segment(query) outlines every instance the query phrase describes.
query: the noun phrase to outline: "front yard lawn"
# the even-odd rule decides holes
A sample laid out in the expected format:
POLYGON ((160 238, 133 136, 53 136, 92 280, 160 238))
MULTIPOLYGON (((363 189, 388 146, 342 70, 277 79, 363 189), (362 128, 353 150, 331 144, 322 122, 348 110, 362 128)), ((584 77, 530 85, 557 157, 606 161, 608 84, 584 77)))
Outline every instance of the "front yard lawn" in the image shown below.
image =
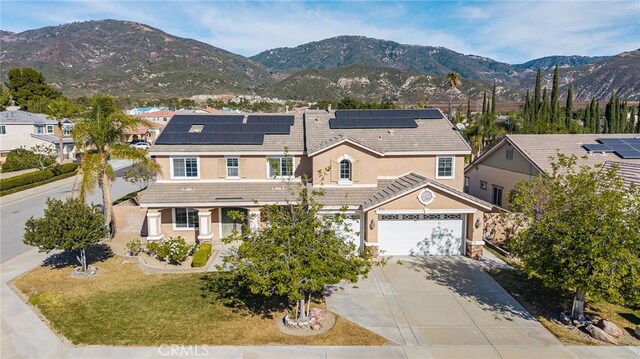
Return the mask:
MULTIPOLYGON (((547 287, 539 280, 529 278, 516 266, 512 269, 492 269, 488 273, 549 330, 565 344, 578 344, 605 345, 603 343, 593 340, 585 333, 575 328, 571 328, 550 320, 550 314, 557 314, 563 309, 567 310, 571 308, 574 293, 547 287)), ((634 337, 633 332, 635 325, 640 324, 640 308, 631 308, 602 301, 598 302, 590 301, 588 295, 584 313, 597 319, 604 318, 618 325, 625 333, 621 341, 621 345, 628 345, 635 346, 640 345, 640 340, 634 337)))
POLYGON ((90 279, 71 278, 71 268, 56 269, 42 266, 15 279, 12 284, 28 298, 29 302, 37 308, 54 329, 74 344, 109 345, 154 346, 165 344, 252 345, 384 345, 388 340, 336 315, 336 325, 328 332, 320 335, 305 337, 285 335, 277 329, 276 322, 281 316, 277 313, 271 318, 239 312, 212 299, 203 292, 207 276, 216 276, 216 274, 144 275, 131 263, 125 263, 125 258, 116 256, 100 263, 93 264, 98 270, 98 275, 90 279))

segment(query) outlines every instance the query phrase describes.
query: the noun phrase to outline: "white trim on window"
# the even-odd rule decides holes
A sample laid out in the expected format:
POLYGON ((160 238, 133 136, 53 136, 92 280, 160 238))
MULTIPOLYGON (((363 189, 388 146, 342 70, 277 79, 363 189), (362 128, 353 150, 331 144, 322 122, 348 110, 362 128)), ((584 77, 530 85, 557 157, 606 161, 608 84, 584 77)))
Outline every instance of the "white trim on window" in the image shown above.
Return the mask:
POLYGON ((266 179, 290 179, 295 178, 295 173, 296 161, 294 156, 274 155, 276 156, 266 156, 266 179), (270 172, 271 164, 269 159, 274 160, 278 160, 280 172, 282 168, 282 158, 291 158, 292 163, 291 174, 290 176, 283 176, 281 175, 273 177, 270 172))
POLYGON ((435 174, 435 178, 438 179, 454 179, 455 177, 455 156, 436 156, 435 174), (440 176, 439 173, 439 169, 440 159, 451 159, 451 175, 449 176, 440 176))
POLYGON ((46 128, 46 133, 49 134, 53 134, 54 132, 54 130, 53 125, 46 125, 45 130, 46 128))
POLYGON ((6 135, 6 125, 0 125, 0 135, 6 135))
POLYGON ((240 169, 240 157, 238 156, 225 156, 225 179, 239 179, 241 178, 240 169), (229 173, 229 169, 231 168, 235 168, 237 172, 237 176, 230 176, 229 173), (235 159, 237 162, 236 166, 231 166, 230 168, 228 161, 231 159, 235 159))
POLYGON ((338 167, 338 180, 337 184, 340 185, 352 185, 353 183, 353 175, 354 165, 355 161, 354 158, 347 154, 344 154, 337 159, 338 167), (349 162, 349 178, 341 178, 342 172, 341 163, 345 160, 349 162))
POLYGON ((175 231, 193 231, 199 228, 199 221, 198 212, 199 212, 196 208, 190 207, 179 207, 177 208, 172 208, 172 229, 175 231), (187 210, 187 227, 177 227, 176 224, 176 209, 179 209, 178 208, 187 210), (194 227, 188 227, 188 222, 189 210, 195 210, 196 221, 194 223, 194 227))
POLYGON ((169 156, 170 164, 170 179, 193 180, 198 180, 200 179, 201 169, 200 157, 198 156, 171 156, 170 158, 169 156), (196 158, 197 174, 195 177, 190 176, 186 176, 186 165, 185 168, 185 176, 175 176, 174 173, 174 159, 186 159, 190 158, 196 158))

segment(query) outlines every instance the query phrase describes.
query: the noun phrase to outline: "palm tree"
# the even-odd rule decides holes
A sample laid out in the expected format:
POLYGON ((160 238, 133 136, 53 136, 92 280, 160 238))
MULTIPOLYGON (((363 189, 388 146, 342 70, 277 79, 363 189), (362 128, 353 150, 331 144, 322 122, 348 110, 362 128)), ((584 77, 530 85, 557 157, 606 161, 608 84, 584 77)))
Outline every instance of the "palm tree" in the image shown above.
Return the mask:
POLYGON ((64 98, 61 97, 50 102, 47 106, 47 110, 48 114, 47 118, 52 119, 57 121, 58 132, 59 152, 59 158, 58 160, 60 164, 64 161, 63 148, 64 150, 63 137, 63 126, 62 124, 65 119, 70 119, 74 118, 78 115, 78 111, 77 107, 72 104, 64 98))
POLYGON ((451 110, 453 91, 454 88, 457 89, 457 87, 461 85, 462 83, 460 75, 456 72, 452 71, 447 74, 446 79, 446 83, 449 87, 449 117, 451 118, 452 114, 451 110))
POLYGON ((108 161, 111 158, 134 160, 135 165, 148 169, 154 173, 160 171, 160 166, 148 157, 145 150, 132 148, 126 144, 121 143, 125 131, 140 126, 152 126, 149 122, 140 118, 127 115, 119 108, 115 99, 111 97, 98 95, 93 97, 89 107, 82 119, 77 122, 72 132, 76 146, 86 149, 83 153, 80 167, 81 179, 79 198, 84 199, 85 195, 94 191, 96 184, 101 188, 103 198, 105 222, 109 227, 113 236, 116 229, 112 206, 112 201, 110 189, 111 182, 115 179, 115 173, 108 161))

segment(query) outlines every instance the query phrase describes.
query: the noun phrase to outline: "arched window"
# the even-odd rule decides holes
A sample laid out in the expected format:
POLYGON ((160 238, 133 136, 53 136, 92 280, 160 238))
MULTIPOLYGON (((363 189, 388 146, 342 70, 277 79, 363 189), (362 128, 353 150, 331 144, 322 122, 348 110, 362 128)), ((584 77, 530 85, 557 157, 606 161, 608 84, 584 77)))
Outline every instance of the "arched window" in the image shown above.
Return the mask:
POLYGON ((340 163, 340 175, 339 179, 342 180, 348 180, 350 181, 352 179, 351 174, 351 163, 348 159, 343 159, 340 163))

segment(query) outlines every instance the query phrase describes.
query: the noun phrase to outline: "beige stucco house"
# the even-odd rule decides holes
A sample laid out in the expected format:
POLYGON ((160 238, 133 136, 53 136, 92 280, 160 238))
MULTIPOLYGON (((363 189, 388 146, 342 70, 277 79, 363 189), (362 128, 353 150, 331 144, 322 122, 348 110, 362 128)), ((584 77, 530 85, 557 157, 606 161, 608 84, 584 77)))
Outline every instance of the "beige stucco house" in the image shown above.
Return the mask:
POLYGON ((300 114, 256 115, 175 115, 149 151, 162 168, 162 174, 140 197, 141 206, 147 209, 147 240, 154 240, 179 235, 190 241, 217 241, 230 234, 234 227, 240 225, 229 218, 228 212, 236 209, 246 213, 252 228, 258 227, 260 207, 265 204, 280 203, 292 198, 286 183, 301 183, 325 190, 326 195, 320 198, 327 216, 345 206, 353 233, 350 237, 357 245, 378 253, 393 255, 424 254, 481 256, 482 250, 483 214, 495 208, 489 203, 463 193, 464 156, 470 154, 470 148, 438 109, 425 110, 354 110, 333 112, 310 110, 300 114), (329 170, 324 177, 317 174, 322 169, 329 170))
POLYGON ((577 165, 586 165, 591 166, 602 165, 609 161, 617 162, 622 165, 630 164, 629 168, 640 165, 640 158, 630 158, 636 156, 622 156, 612 150, 590 150, 598 147, 604 139, 618 139, 636 141, 640 141, 640 135, 634 134, 546 134, 542 135, 508 135, 493 147, 475 160, 464 170, 464 192, 503 208, 508 208, 508 196, 518 182, 531 180, 535 176, 551 171, 550 157, 555 157, 558 152, 568 156, 573 155, 578 156, 577 165))
MULTIPOLYGON (((50 147, 58 157, 59 148, 58 141, 59 129, 55 120, 48 119, 46 114, 40 114, 32 113, 15 109, 0 112, 0 162, 4 162, 8 154, 11 150, 20 148, 31 149, 36 146, 50 147)), ((65 159, 74 159, 76 152, 70 132, 74 124, 66 119, 63 123, 63 155, 65 159)))

